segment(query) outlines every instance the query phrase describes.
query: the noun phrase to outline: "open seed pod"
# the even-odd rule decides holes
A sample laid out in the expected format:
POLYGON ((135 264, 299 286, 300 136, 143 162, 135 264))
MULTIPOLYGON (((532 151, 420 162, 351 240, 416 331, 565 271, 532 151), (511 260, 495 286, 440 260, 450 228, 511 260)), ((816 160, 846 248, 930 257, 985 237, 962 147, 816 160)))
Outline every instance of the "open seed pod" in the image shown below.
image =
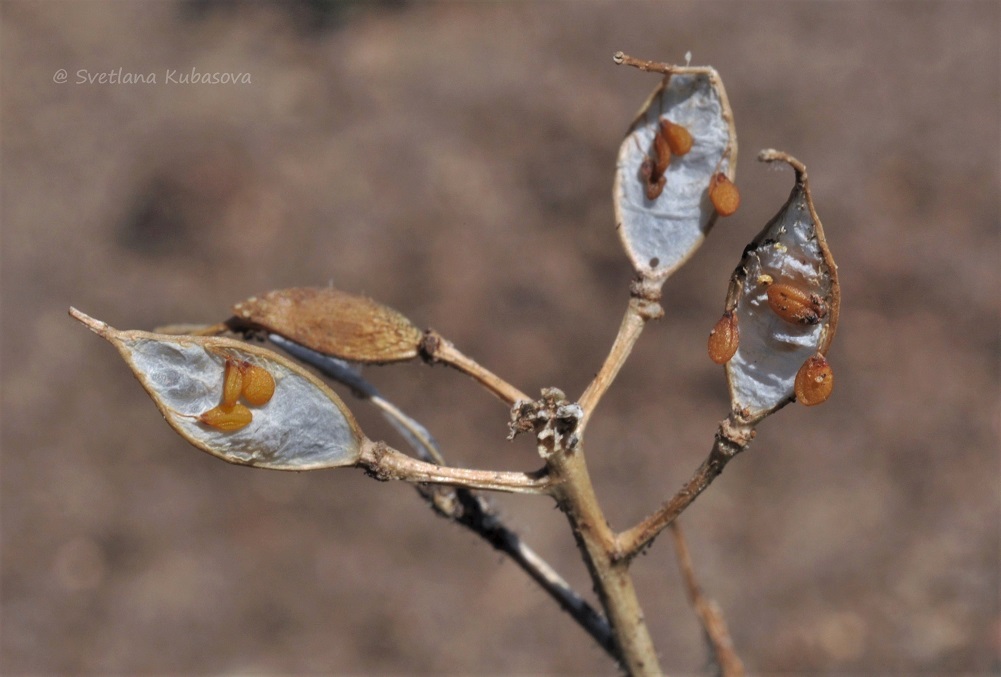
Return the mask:
POLYGON ((787 203, 747 247, 729 285, 724 316, 734 318, 735 336, 724 334, 710 337, 710 355, 716 362, 728 352, 718 348, 726 340, 735 343, 735 351, 726 362, 726 371, 733 409, 750 421, 761 419, 797 397, 806 405, 818 404, 827 399, 833 386, 833 374, 825 356, 835 333, 840 307, 840 294, 836 265, 828 248, 822 226, 811 199, 805 167, 798 160, 778 151, 766 150, 759 155, 759 160, 787 162, 796 172, 796 182, 787 203))
POLYGON ((364 297, 329 288, 293 288, 273 291, 262 297, 253 297, 234 306, 234 317, 227 322, 235 330, 257 329, 277 334, 316 351, 350 361, 364 363, 384 363, 408 360, 416 357, 423 332, 397 311, 364 297))
POLYGON ((642 62, 618 53, 615 60, 644 70, 663 73, 665 77, 643 106, 620 147, 613 191, 615 214, 620 237, 636 271, 646 279, 662 282, 688 259, 702 243, 718 215, 709 194, 716 174, 733 182, 737 157, 737 141, 732 112, 719 74, 712 67, 692 67, 642 62), (681 129, 691 137, 686 144, 681 129))
POLYGON ((191 444, 215 456, 232 463, 268 469, 297 471, 353 465, 359 458, 364 437, 350 412, 336 395, 317 378, 298 365, 265 348, 227 338, 181 336, 135 331, 119 331, 72 308, 70 314, 116 347, 170 425, 191 444), (266 372, 273 380, 273 389, 252 385, 234 380, 241 370, 266 372), (243 401, 232 402, 241 396, 232 393, 242 389, 243 401))

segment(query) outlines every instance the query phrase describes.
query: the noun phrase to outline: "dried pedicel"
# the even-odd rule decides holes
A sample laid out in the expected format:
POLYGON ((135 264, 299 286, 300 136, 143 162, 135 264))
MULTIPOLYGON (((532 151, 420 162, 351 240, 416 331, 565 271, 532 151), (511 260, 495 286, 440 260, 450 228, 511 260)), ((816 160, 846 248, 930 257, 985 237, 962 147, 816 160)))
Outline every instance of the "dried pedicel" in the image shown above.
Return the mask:
POLYGON ((713 174, 720 172, 732 180, 737 157, 737 141, 732 114, 721 79, 713 68, 678 66, 638 61, 620 53, 615 56, 616 62, 663 74, 663 80, 643 106, 620 146, 613 193, 617 226, 623 245, 636 271, 645 279, 662 282, 688 259, 701 244, 717 217, 717 212, 705 195, 713 174), (664 162, 656 147, 665 143, 671 151, 670 162, 660 174, 657 170, 657 160, 664 162))
POLYGON ((733 408, 750 421, 759 420, 796 398, 807 404, 818 404, 828 397, 833 379, 825 358, 823 374, 816 359, 825 355, 835 334, 840 306, 840 292, 836 265, 827 246, 823 228, 812 203, 805 167, 797 159, 776 151, 763 151, 759 157, 761 161, 787 163, 795 170, 796 180, 788 201, 748 246, 731 279, 725 307, 740 323, 740 341, 736 351, 725 365, 733 408))
POLYGON ((257 329, 277 334, 319 352, 355 362, 382 363, 406 360, 416 357, 423 332, 397 311, 365 297, 350 294, 331 288, 291 288, 271 292, 264 296, 247 299, 234 307, 234 316, 227 323, 236 330, 257 329))
POLYGON ((138 331, 119 331, 72 308, 71 315, 114 345, 170 425, 191 444, 228 462, 277 470, 305 470, 352 465, 359 459, 364 436, 351 414, 337 396, 315 376, 290 360, 259 346, 227 338, 169 335, 138 331), (221 396, 232 392, 236 372, 242 372, 241 396, 247 399, 247 372, 256 373, 241 364, 266 371, 275 383, 271 398, 252 412, 241 403, 219 404, 221 396))
POLYGON ((708 353, 711 360, 717 364, 724 364, 730 360, 737 351, 739 344, 739 330, 737 317, 731 312, 724 312, 722 317, 710 332, 708 343, 708 353))
POLYGON ((807 406, 811 406, 822 403, 828 399, 833 389, 833 372, 831 366, 823 355, 818 353, 805 361, 797 373, 794 386, 794 390, 797 400, 807 406))

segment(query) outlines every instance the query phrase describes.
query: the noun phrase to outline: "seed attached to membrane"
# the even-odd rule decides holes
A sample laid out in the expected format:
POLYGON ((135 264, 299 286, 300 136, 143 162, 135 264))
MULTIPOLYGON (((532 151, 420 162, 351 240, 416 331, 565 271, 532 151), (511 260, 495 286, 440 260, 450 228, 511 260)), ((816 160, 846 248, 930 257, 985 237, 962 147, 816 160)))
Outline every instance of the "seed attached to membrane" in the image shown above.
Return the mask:
POLYGON ((766 291, 769 307, 780 317, 791 324, 810 325, 815 325, 828 314, 824 301, 816 293, 809 293, 795 286, 784 283, 772 283, 766 291))
POLYGON ((276 386, 274 378, 267 370, 259 366, 245 362, 240 365, 243 376, 242 396, 247 403, 252 406, 262 406, 272 399, 276 386))
POLYGON ((807 406, 814 406, 827 400, 831 394, 833 387, 833 370, 823 354, 818 353, 806 360, 797 373, 794 385, 794 390, 797 400, 807 406))
POLYGON ((250 424, 253 418, 252 412, 238 401, 241 397, 251 406, 259 407, 270 401, 274 393, 276 385, 274 378, 266 369, 246 361, 227 359, 224 374, 222 399, 219 405, 201 414, 197 419, 204 424, 228 432, 239 430, 250 424))
POLYGON ((737 317, 731 312, 727 310, 711 331, 708 340, 708 353, 711 360, 717 364, 725 364, 732 358, 738 349, 739 341, 739 333, 737 317))
POLYGON ((740 196, 737 188, 723 172, 715 172, 710 180, 709 193, 710 199, 715 209, 720 216, 729 216, 736 212, 740 204, 740 196))
POLYGON ((654 160, 648 157, 642 163, 640 167, 640 171, 645 187, 645 193, 648 200, 655 200, 662 192, 666 183, 666 178, 662 173, 658 175, 654 160))
POLYGON ((236 403, 231 406, 220 405, 205 412, 197 418, 200 422, 226 432, 231 432, 244 428, 252 422, 253 415, 248 408, 240 403, 236 403))
POLYGON ((665 117, 660 119, 660 129, 659 136, 663 136, 670 149, 671 153, 679 157, 687 154, 691 149, 694 142, 691 133, 683 126, 672 122, 665 117))

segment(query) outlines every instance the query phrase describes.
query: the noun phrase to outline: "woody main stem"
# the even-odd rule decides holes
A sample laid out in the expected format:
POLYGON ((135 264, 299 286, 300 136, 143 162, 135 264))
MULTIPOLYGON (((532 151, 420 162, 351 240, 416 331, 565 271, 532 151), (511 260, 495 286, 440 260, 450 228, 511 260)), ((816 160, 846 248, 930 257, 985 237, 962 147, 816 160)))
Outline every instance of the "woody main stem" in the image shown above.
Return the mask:
POLYGON ((548 461, 548 469, 557 481, 552 491, 561 509, 567 516, 614 635, 618 659, 630 675, 661 675, 661 669, 628 568, 629 560, 615 559, 615 538, 600 507, 587 471, 582 443, 573 450, 556 452, 548 461))

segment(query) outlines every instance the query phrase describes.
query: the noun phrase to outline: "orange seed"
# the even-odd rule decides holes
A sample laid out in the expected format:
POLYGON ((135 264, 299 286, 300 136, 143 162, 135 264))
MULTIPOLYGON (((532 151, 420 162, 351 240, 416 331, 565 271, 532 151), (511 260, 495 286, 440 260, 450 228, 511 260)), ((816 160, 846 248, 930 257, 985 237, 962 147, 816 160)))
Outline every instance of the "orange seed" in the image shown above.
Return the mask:
POLYGON ((708 353, 711 360, 717 364, 724 364, 732 358, 738 349, 739 341, 739 333, 737 317, 731 312, 727 310, 710 332, 708 342, 708 353))
POLYGON ((262 406, 272 399, 276 386, 274 378, 265 368, 245 362, 240 365, 243 376, 242 396, 247 403, 252 406, 262 406))
POLYGON ((691 149, 694 142, 691 133, 684 127, 678 124, 672 122, 666 118, 661 118, 660 122, 661 134, 663 135, 673 154, 680 157, 686 155, 691 149))
POLYGON ((245 427, 251 423, 253 417, 249 409, 241 404, 237 403, 229 407, 220 405, 201 414, 197 419, 202 423, 226 432, 236 431, 245 427))
POLYGON ((227 359, 224 373, 223 390, 221 406, 226 407, 231 407, 237 403, 243 388, 243 372, 238 363, 233 360, 227 359))
POLYGON ((794 384, 794 392, 798 401, 807 406, 814 406, 827 400, 831 394, 833 387, 833 372, 831 366, 822 354, 818 353, 805 361, 797 373, 794 384))
POLYGON ((809 293, 795 286, 785 283, 773 283, 768 287, 766 292, 769 306, 780 318, 792 324, 815 325, 827 314, 826 306, 820 296, 814 293, 809 293))
POLYGON ((740 196, 737 188, 723 172, 715 172, 710 180, 709 197, 715 209, 720 216, 729 216, 736 212, 739 207, 740 201, 740 196))

